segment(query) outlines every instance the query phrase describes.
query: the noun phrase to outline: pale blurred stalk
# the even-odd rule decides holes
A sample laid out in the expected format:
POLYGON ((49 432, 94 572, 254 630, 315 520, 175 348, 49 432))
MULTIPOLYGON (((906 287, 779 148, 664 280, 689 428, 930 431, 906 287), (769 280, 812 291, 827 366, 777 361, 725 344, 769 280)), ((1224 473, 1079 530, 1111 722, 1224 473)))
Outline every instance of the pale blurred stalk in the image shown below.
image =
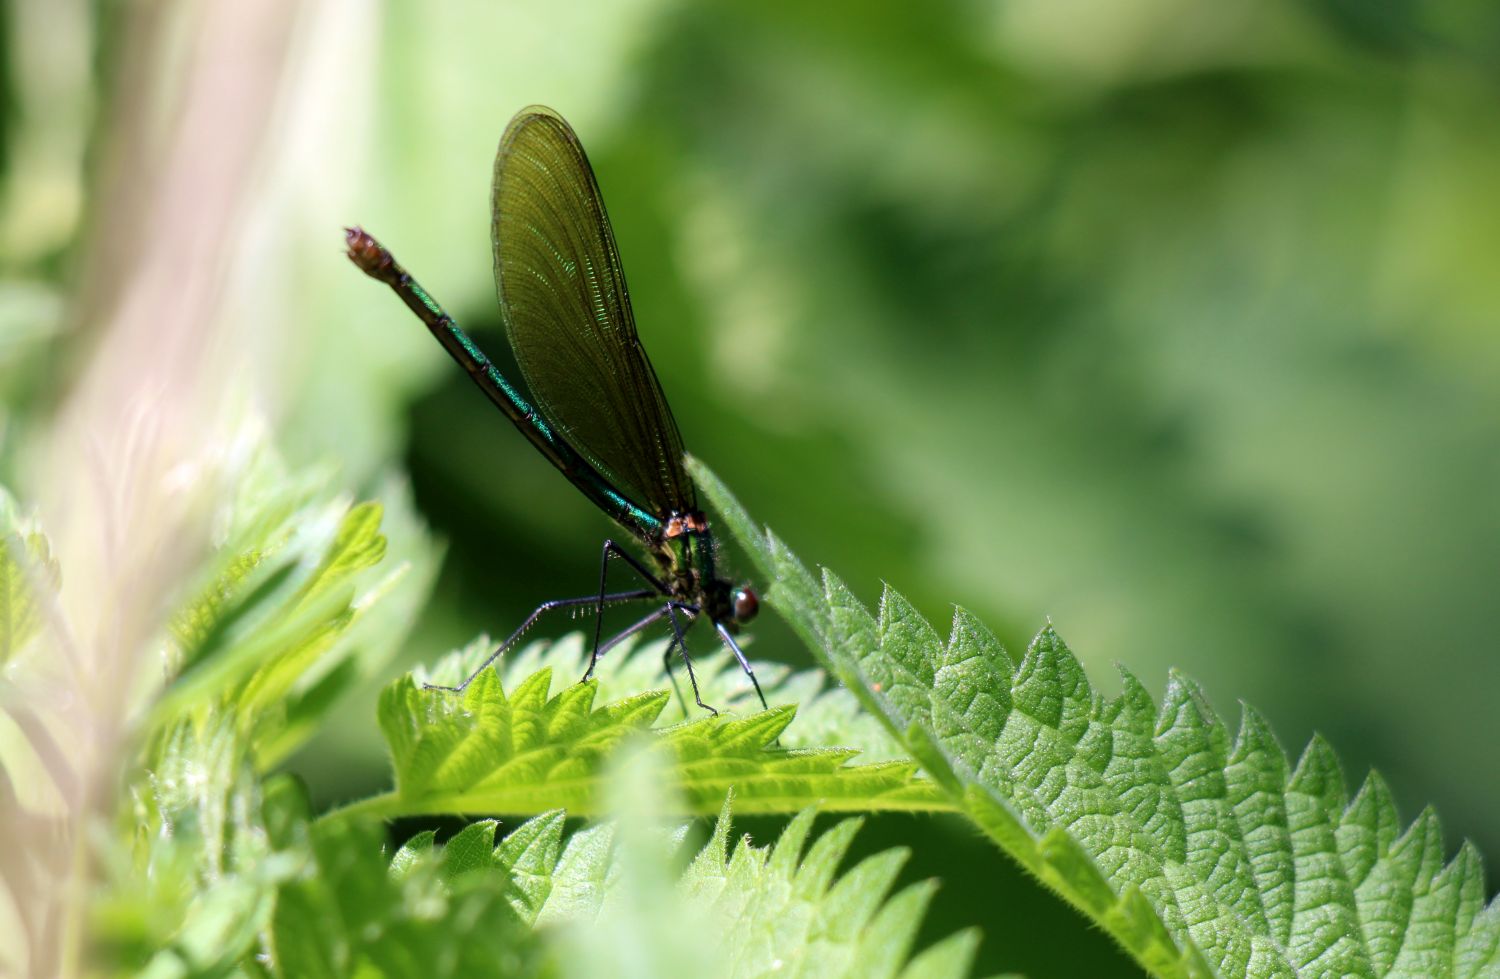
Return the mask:
MULTIPOLYGON (((85 199, 87 235, 70 311, 71 349, 81 355, 66 377, 67 391, 51 422, 27 449, 21 494, 36 505, 62 569, 62 590, 47 616, 45 669, 14 678, 25 707, 56 739, 69 772, 53 772, 55 785, 72 786, 55 821, 15 820, 33 838, 6 837, 43 869, 29 876, 45 893, 19 894, 30 949, 22 967, 32 975, 77 975, 83 970, 84 926, 92 879, 89 824, 110 811, 128 760, 132 715, 163 678, 156 656, 166 616, 209 542, 213 493, 234 471, 235 431, 244 425, 246 338, 225 315, 231 278, 263 166, 266 131, 279 95, 297 8, 291 0, 245 4, 206 2, 129 5, 117 9, 122 36, 104 46, 119 52, 99 120, 98 173, 85 199)), ((18 50, 46 49, 63 28, 87 51, 87 5, 38 0, 50 17, 19 38, 18 50)), ((13 210, 3 228, 7 248, 26 230, 50 236, 49 227, 13 210)))

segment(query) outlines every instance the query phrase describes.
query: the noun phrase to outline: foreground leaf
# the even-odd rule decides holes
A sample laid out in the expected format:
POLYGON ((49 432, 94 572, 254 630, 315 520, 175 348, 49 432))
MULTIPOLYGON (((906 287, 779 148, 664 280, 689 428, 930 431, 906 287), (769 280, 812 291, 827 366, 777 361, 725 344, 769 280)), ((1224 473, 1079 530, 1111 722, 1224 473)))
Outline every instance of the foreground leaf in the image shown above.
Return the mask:
POLYGON ((134 845, 103 850, 105 886, 94 899, 92 937, 101 962, 113 964, 121 974, 203 976, 223 975, 254 954, 257 938, 270 923, 278 887, 305 863, 297 841, 281 827, 307 821, 307 802, 299 787, 283 776, 265 784, 258 780, 232 720, 220 716, 205 724, 179 723, 162 741, 159 764, 118 817, 120 834, 134 845))
MULTIPOLYGON (((794 671, 780 663, 755 661, 756 676, 770 704, 796 704, 796 719, 777 738, 784 748, 836 747, 858 749, 860 762, 908 760, 893 743, 878 719, 866 712, 847 690, 830 682, 821 670, 794 671)), ((666 677, 662 659, 668 642, 665 637, 639 646, 627 640, 602 659, 594 678, 598 686, 596 700, 608 702, 645 690, 669 689, 673 692, 653 725, 658 727, 701 719, 705 713, 692 702, 679 659, 674 662, 674 676, 666 677)), ((582 676, 588 662, 584 635, 575 633, 554 641, 532 643, 505 657, 500 666, 506 687, 513 687, 535 672, 547 667, 560 682, 582 676)), ((722 647, 710 654, 694 656, 695 673, 705 701, 724 713, 742 715, 760 711, 759 699, 736 661, 722 647)), ((494 644, 478 641, 474 652, 487 655, 494 644)))
POLYGON ((262 454, 221 516, 229 532, 198 575, 199 585, 171 620, 165 653, 172 682, 152 710, 151 725, 164 730, 189 711, 223 710, 236 716, 261 768, 268 768, 300 745, 343 695, 375 671, 395 652, 434 571, 436 554, 412 517, 403 487, 392 483, 382 490, 392 507, 369 501, 354 504, 334 494, 317 478, 292 479, 269 452, 262 454), (398 560, 394 567, 383 568, 389 546, 398 560), (393 546, 383 527, 395 524, 393 546))
POLYGON ((743 838, 730 850, 727 804, 710 840, 686 872, 682 884, 688 902, 705 908, 733 974, 752 976, 774 972, 788 975, 831 976, 966 975, 978 941, 978 931, 959 932, 924 953, 921 962, 907 965, 919 927, 936 886, 930 881, 913 884, 887 897, 910 852, 895 848, 869 857, 839 877, 835 874, 863 820, 844 819, 814 841, 803 854, 813 822, 813 811, 806 810, 791 821, 774 847, 759 850, 743 838))
MULTIPOLYGON (((286 778, 264 778, 269 765, 308 735, 343 691, 397 647, 414 599, 389 593, 406 568, 384 573, 372 566, 386 555, 380 504, 351 504, 315 479, 292 480, 269 453, 260 453, 237 483, 237 493, 217 517, 224 534, 195 576, 189 599, 167 622, 152 661, 156 674, 139 694, 156 700, 130 716, 142 726, 128 742, 139 754, 127 758, 114 846, 90 836, 103 869, 101 885, 89 890, 94 940, 101 971, 113 966, 131 974, 187 976, 237 974, 253 963, 277 910, 298 897, 283 887, 314 861, 305 798, 286 778)), ((421 531, 407 514, 398 486, 390 495, 397 523, 396 554, 408 554, 420 572, 430 554, 421 531)))
POLYGON ((55 592, 59 584, 59 569, 46 536, 28 519, 21 516, 14 501, 4 489, 0 487, 0 665, 7 663, 19 653, 42 628, 41 595, 55 592))
MULTIPOLYGON (((23 513, 8 492, 0 486, 0 668, 0 765, 0 798, 13 799, 20 812, 49 819, 63 813, 77 789, 74 738, 65 723, 36 705, 65 683, 65 674, 58 669, 57 644, 41 642, 46 608, 56 609, 60 570, 49 541, 36 521, 23 513)), ((0 926, 0 939, 7 937, 0 926)))
POLYGON ((1194 685, 1174 673, 1159 709, 1139 681, 1123 670, 1124 693, 1108 701, 1093 691, 1081 666, 1050 626, 1040 633, 1017 665, 976 618, 958 609, 946 641, 893 589, 885 589, 878 617, 871 615, 830 571, 816 580, 774 534, 759 531, 725 486, 694 460, 694 477, 771 584, 768 597, 819 657, 995 843, 1115 937, 1143 966, 1159 976, 1488 976, 1500 974, 1500 902, 1487 902, 1481 858, 1468 842, 1445 866, 1438 819, 1428 810, 1402 833, 1390 794, 1378 775, 1371 775, 1351 802, 1331 747, 1316 738, 1292 766, 1261 718, 1248 707, 1234 739, 1194 685))
POLYGON ((929 880, 890 893, 909 853, 903 849, 880 852, 837 874, 863 820, 849 818, 814 837, 814 810, 798 813, 772 847, 755 847, 747 837, 730 844, 730 804, 726 799, 710 839, 674 884, 654 885, 653 878, 670 863, 671 840, 663 836, 657 851, 633 839, 635 862, 649 861, 646 870, 631 871, 614 823, 600 824, 564 837, 564 813, 550 813, 528 821, 495 845, 493 820, 472 824, 436 851, 429 833, 410 840, 391 861, 397 876, 424 861, 435 860, 439 875, 450 881, 469 881, 494 873, 519 920, 548 926, 570 974, 622 974, 621 955, 630 954, 634 973, 660 975, 870 977, 967 976, 979 937, 973 930, 956 933, 912 959, 916 936, 935 887, 929 880))
MULTIPOLYGON (((560 808, 581 816, 603 811, 599 791, 607 760, 626 739, 644 738, 663 755, 670 778, 688 813, 713 813, 733 787, 742 812, 793 812, 816 802, 828 810, 857 809, 929 810, 948 807, 910 761, 850 765, 857 752, 842 748, 790 749, 773 746, 793 718, 796 708, 784 706, 742 717, 708 716, 666 728, 652 728, 671 696, 665 691, 646 691, 596 707, 597 685, 569 680, 553 694, 551 670, 542 669, 506 691, 495 671, 486 671, 461 694, 423 689, 411 675, 397 680, 383 692, 378 713, 395 768, 396 791, 355 805, 354 810, 387 815, 474 813, 534 814, 560 808)), ((454 673, 463 656, 440 669, 454 673)))

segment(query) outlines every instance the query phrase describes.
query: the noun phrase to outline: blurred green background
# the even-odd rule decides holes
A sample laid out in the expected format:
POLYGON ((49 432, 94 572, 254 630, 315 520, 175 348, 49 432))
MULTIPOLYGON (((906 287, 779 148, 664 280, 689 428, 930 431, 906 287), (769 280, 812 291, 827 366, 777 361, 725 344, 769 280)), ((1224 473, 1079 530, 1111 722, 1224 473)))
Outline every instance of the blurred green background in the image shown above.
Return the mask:
MULTIPOLYGON (((557 3, 267 2, 244 24, 213 5, 14 0, 1 21, 0 383, 5 388, 3 479, 25 492, 24 443, 64 401, 162 226, 151 202, 193 194, 177 164, 242 168, 227 209, 235 218, 184 274, 211 279, 220 312, 203 328, 230 385, 300 464, 337 459, 348 486, 374 488, 392 471, 409 473, 416 505, 447 544, 446 564, 407 654, 426 661, 484 629, 499 633, 543 599, 588 591, 607 524, 514 433, 392 296, 352 270, 340 252, 340 224, 367 226, 504 362, 489 266, 487 196, 495 141, 517 108, 542 101, 569 117, 588 147, 613 217, 641 330, 690 446, 806 559, 834 567, 867 600, 888 580, 941 625, 955 602, 982 614, 1016 655, 1049 616, 1107 693, 1118 661, 1159 694, 1170 666, 1198 679, 1233 726, 1241 699, 1258 705, 1294 756, 1315 729, 1335 744, 1353 788, 1372 764, 1389 776, 1407 819, 1434 803, 1451 833, 1500 855, 1499 712, 1500 408, 1500 11, 1480 3, 1028 0, 1000 3, 557 3), (216 161, 215 125, 249 149, 216 161)), ((983 965, 1048 975, 1049 929, 1097 960, 1090 975, 1125 969, 1098 937, 989 850, 941 821, 878 819, 867 845, 913 844, 921 872, 947 879, 943 926, 984 924, 983 965)), ((375 790, 386 777, 367 698, 296 763, 325 801, 375 790)), ((758 627, 755 657, 808 662, 784 627, 758 627)))

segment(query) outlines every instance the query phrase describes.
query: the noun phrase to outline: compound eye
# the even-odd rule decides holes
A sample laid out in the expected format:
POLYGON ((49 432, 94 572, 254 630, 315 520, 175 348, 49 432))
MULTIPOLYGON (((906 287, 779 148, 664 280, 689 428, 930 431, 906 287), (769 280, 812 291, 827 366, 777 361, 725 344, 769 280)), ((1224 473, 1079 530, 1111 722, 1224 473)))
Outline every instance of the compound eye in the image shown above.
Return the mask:
POLYGON ((759 606, 759 601, 754 591, 748 587, 735 590, 733 597, 733 609, 736 623, 747 623, 756 616, 759 606))

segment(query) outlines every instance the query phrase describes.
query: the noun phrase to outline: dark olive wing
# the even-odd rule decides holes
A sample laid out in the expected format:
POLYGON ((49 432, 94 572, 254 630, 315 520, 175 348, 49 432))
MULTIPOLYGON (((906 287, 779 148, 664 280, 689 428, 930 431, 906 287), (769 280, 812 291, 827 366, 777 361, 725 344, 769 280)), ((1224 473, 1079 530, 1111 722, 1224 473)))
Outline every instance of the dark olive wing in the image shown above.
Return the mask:
POLYGON ((697 510, 693 485, 685 473, 681 437, 654 371, 638 338, 621 263, 596 179, 579 140, 567 122, 550 109, 534 106, 521 111, 505 130, 496 159, 493 185, 492 226, 496 285, 508 335, 523 376, 546 420, 631 500, 658 515, 697 510))

